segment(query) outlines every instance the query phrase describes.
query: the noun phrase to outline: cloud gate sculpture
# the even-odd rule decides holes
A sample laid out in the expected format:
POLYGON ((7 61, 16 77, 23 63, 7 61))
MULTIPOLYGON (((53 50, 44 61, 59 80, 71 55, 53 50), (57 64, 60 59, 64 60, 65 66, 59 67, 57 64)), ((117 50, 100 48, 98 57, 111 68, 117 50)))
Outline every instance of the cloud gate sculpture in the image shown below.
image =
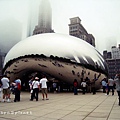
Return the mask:
POLYGON ((80 84, 82 76, 83 78, 87 77, 91 79, 98 78, 96 82, 97 84, 96 88, 99 89, 100 87, 100 82, 103 78, 107 76, 108 72, 106 63, 105 61, 99 52, 92 46, 88 43, 78 38, 68 35, 59 34, 55 33, 44 33, 46 34, 41 34, 32 36, 25 39, 16 44, 8 53, 5 58, 4 64, 3 73, 8 75, 9 76, 11 81, 13 81, 18 75, 23 81, 24 79, 24 75, 27 73, 33 73, 37 71, 37 72, 42 73, 48 75, 48 79, 53 78, 54 78, 60 81, 66 82, 70 84, 72 84, 74 79, 77 79, 80 84))

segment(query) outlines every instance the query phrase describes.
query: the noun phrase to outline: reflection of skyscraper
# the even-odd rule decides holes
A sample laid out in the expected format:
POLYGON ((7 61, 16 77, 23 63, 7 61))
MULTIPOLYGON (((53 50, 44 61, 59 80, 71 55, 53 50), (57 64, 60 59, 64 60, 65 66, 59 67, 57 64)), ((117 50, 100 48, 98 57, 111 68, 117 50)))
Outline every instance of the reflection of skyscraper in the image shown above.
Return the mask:
POLYGON ((45 33, 49 33, 53 32, 52 27, 51 29, 52 23, 52 10, 50 5, 49 0, 42 0, 40 6, 38 20, 38 24, 35 28, 33 32, 33 35, 38 34, 45 33))

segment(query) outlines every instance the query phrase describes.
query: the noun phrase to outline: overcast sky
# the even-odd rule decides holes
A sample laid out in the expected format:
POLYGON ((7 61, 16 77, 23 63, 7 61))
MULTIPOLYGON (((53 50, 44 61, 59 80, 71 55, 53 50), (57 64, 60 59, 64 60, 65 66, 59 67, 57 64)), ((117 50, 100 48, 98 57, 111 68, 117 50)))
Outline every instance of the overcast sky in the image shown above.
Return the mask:
MULTIPOLYGON (((82 25, 84 26, 88 33, 93 34, 94 38, 95 36, 96 46, 97 50, 101 52, 101 54, 103 50, 110 50, 110 49, 112 45, 116 45, 120 43, 120 0, 49 0, 51 4, 52 10, 52 28, 56 33, 69 34, 69 29, 68 25, 70 22, 69 18, 76 17, 76 16, 80 17, 82 25)), ((32 25, 32 30, 37 24, 38 16, 40 0, 0 0, 0 48, 3 47, 4 51, 6 47, 10 48, 11 47, 19 41, 23 39, 25 39, 29 18, 30 12, 32 15, 31 21, 32 25), (29 7, 32 7, 32 11, 30 11, 29 7)))

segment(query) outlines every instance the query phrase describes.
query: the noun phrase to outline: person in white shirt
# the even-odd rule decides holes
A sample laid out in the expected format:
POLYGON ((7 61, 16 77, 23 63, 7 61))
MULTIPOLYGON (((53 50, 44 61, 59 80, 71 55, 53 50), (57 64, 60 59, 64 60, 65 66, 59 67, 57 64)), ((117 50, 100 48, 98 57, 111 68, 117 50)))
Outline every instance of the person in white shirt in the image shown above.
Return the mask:
POLYGON ((85 80, 84 79, 81 83, 82 89, 82 94, 85 94, 86 90, 86 87, 87 85, 85 80))
POLYGON ((32 83, 32 85, 33 93, 31 97, 31 100, 32 102, 35 96, 36 100, 37 102, 38 100, 38 94, 40 89, 40 85, 38 80, 40 79, 37 77, 36 76, 32 83))
POLYGON ((50 100, 48 99, 47 90, 47 81, 48 81, 46 77, 44 75, 43 77, 40 81, 40 87, 41 85, 43 99, 41 100, 44 100, 44 93, 46 96, 46 100, 50 100))
POLYGON ((108 90, 107 94, 108 96, 111 89, 112 91, 112 95, 114 95, 114 80, 111 78, 109 78, 108 81, 108 90))
POLYGON ((3 91, 3 101, 1 102, 5 102, 5 98, 8 98, 8 102, 10 101, 10 97, 9 99, 8 96, 9 92, 8 94, 9 85, 9 81, 10 82, 7 76, 5 74, 2 79, 1 79, 3 91))

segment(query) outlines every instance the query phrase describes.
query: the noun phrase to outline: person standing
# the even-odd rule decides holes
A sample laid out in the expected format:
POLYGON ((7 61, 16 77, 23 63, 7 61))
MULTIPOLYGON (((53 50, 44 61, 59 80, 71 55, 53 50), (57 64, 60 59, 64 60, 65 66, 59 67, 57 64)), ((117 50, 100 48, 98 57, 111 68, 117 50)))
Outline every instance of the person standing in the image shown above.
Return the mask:
POLYGON ((41 85, 43 99, 41 100, 44 100, 44 95, 46 95, 46 100, 50 100, 48 99, 47 90, 47 82, 48 82, 47 78, 43 75, 43 77, 44 78, 40 79, 40 87, 41 85))
MULTIPOLYGON (((29 80, 29 84, 30 96, 31 94, 30 100, 32 100, 32 98, 33 90, 32 83, 34 79, 34 77, 33 77, 29 80)), ((33 97, 34 99, 35 97, 36 96, 33 97)))
POLYGON ((8 94, 9 90, 10 82, 7 76, 5 75, 4 74, 1 80, 3 91, 3 98, 2 102, 5 102, 5 98, 7 98, 7 102, 10 102, 9 93, 8 94))
POLYGON ((85 80, 84 79, 81 83, 82 89, 82 94, 85 94, 86 90, 86 87, 87 85, 85 80))
POLYGON ((87 86, 86 87, 86 91, 87 93, 91 92, 91 87, 90 80, 87 76, 85 79, 87 86))
POLYGON ((118 98, 119 100, 118 104, 120 107, 120 74, 116 74, 115 78, 114 79, 116 86, 116 90, 118 94, 118 98))
POLYGON ((73 85, 74 89, 74 95, 78 95, 78 90, 77 92, 78 84, 77 79, 74 79, 73 85))
POLYGON ((111 78, 109 78, 108 81, 108 90, 107 94, 108 96, 111 89, 112 91, 112 95, 114 95, 114 80, 111 78))
POLYGON ((106 89, 107 83, 106 82, 106 78, 105 78, 101 81, 103 92, 104 93, 106 93, 106 89))
POLYGON ((57 87, 57 83, 55 82, 53 82, 53 92, 56 93, 57 89, 56 91, 57 87))
POLYGON ((95 82, 96 82, 95 78, 91 80, 91 88, 93 95, 96 94, 95 82))
POLYGON ((14 102, 18 101, 19 102, 20 101, 20 97, 21 87, 21 81, 18 76, 17 78, 16 76, 16 79, 13 84, 14 86, 14 88, 15 92, 14 90, 15 94, 14 102))
POLYGON ((38 100, 38 94, 40 89, 40 85, 38 80, 40 79, 37 77, 36 76, 32 83, 32 86, 33 92, 31 96, 31 100, 32 102, 35 96, 36 100, 37 102, 38 100))

